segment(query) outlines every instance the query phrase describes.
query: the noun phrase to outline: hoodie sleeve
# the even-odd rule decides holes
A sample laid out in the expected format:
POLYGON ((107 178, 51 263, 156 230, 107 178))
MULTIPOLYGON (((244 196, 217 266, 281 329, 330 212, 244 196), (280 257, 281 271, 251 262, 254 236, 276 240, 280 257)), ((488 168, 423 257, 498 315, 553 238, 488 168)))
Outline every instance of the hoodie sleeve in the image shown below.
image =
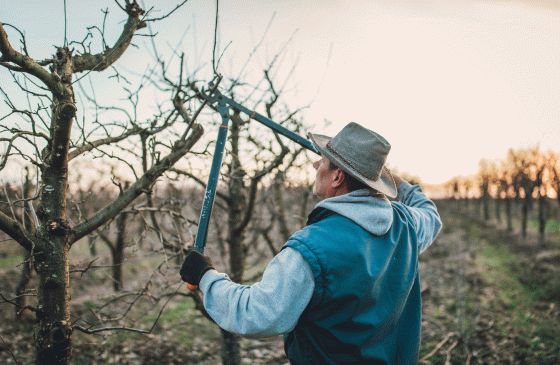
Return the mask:
POLYGON ((418 185, 412 185, 405 181, 402 181, 398 189, 398 197, 399 201, 408 207, 414 220, 418 240, 418 244, 420 253, 424 252, 433 242, 436 238, 442 227, 442 222, 435 204, 423 193, 418 185))
POLYGON ((200 282, 199 286, 204 296, 203 300, 205 309, 215 322, 222 328, 228 331, 250 337, 267 337, 289 332, 295 327, 300 317, 310 300, 314 290, 314 281, 311 269, 303 257, 297 250, 287 247, 272 259, 264 271, 261 281, 252 285, 243 285, 232 282, 226 274, 211 270, 205 273, 200 282))

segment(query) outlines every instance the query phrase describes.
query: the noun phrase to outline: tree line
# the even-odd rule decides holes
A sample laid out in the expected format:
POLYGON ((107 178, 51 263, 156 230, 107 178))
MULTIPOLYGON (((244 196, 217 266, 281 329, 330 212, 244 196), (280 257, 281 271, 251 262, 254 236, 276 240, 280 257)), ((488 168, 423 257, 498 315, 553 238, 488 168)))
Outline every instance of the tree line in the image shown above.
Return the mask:
POLYGON ((499 223, 505 221, 506 229, 510 232, 514 230, 514 217, 519 216, 519 230, 522 237, 526 238, 531 213, 535 210, 536 205, 537 228, 540 243, 545 241, 547 222, 552 218, 557 217, 555 207, 560 207, 560 154, 554 151, 543 151, 538 147, 510 149, 505 158, 498 161, 480 160, 478 174, 468 177, 454 177, 445 184, 447 197, 458 201, 462 201, 468 206, 469 202, 476 202, 482 218, 488 222, 491 218, 491 204, 494 208, 494 218, 499 223))

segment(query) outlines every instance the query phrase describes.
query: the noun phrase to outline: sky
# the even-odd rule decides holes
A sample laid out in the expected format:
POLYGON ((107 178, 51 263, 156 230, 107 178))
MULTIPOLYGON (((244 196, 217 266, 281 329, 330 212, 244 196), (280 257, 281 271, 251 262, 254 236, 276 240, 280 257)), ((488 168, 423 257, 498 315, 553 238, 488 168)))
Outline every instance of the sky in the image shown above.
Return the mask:
MULTIPOLYGON (((388 160, 390 166, 417 176, 429 183, 441 183, 454 176, 476 173, 480 159, 500 159, 505 157, 508 149, 539 145, 544 149, 560 149, 560 1, 393 1, 372 1, 220 0, 217 53, 223 53, 218 70, 227 77, 236 75, 255 45, 264 40, 248 66, 247 80, 261 76, 262 70, 279 50, 285 49, 278 79, 291 75, 284 96, 292 107, 310 105, 303 113, 305 121, 312 131, 332 136, 351 120, 383 134, 393 146, 388 160)), ((209 0, 191 0, 168 19, 154 25, 159 50, 168 54, 174 49, 184 51, 191 68, 211 60, 216 3, 209 0)), ((64 38, 64 1, 0 1, 0 19, 25 30, 31 54, 39 59, 48 57, 64 38)), ((112 42, 118 36, 124 17, 111 1, 66 0, 68 18, 67 39, 82 39, 87 26, 102 23, 101 9, 108 6, 107 37, 112 42)), ((132 49, 116 65, 132 72, 144 70, 149 58, 142 47, 148 40, 137 38, 138 49, 132 49)), ((145 1, 145 9, 153 5, 156 15, 174 8, 174 1, 145 1)), ((109 100, 114 96, 110 87, 99 96, 109 100)), ((0 83, 6 80, 5 73, 0 73, 0 83)))

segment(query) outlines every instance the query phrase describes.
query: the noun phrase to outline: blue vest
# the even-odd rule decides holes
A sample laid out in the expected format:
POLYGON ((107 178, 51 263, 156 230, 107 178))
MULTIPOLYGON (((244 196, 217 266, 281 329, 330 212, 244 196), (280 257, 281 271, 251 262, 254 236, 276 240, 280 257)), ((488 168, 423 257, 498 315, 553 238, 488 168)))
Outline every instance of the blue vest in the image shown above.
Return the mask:
POLYGON ((362 228, 350 219, 323 208, 318 208, 313 211, 306 227, 292 235, 284 247, 290 247, 299 251, 313 271, 315 287, 312 298, 293 331, 285 336, 285 350, 291 364, 415 364, 418 358, 421 324, 421 295, 418 268, 418 252, 416 235, 410 214, 402 204, 393 201, 393 225, 384 236, 375 236, 362 228))

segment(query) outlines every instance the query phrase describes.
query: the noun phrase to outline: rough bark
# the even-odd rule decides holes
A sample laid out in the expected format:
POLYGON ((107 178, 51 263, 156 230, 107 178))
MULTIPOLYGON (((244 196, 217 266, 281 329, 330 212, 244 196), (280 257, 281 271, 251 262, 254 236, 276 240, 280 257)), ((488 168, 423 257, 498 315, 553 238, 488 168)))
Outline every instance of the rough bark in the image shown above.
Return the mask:
POLYGON ((34 257, 39 278, 36 342, 37 363, 53 365, 68 364, 71 352, 70 297, 71 299, 69 276, 69 239, 71 232, 67 219, 68 151, 72 124, 76 111, 73 88, 71 83, 72 67, 72 57, 68 48, 58 48, 56 55, 56 71, 64 85, 64 96, 53 98, 51 128, 51 144, 47 148, 43 157, 45 162, 42 174, 42 183, 37 214, 40 224, 37 234, 38 242, 34 257))

